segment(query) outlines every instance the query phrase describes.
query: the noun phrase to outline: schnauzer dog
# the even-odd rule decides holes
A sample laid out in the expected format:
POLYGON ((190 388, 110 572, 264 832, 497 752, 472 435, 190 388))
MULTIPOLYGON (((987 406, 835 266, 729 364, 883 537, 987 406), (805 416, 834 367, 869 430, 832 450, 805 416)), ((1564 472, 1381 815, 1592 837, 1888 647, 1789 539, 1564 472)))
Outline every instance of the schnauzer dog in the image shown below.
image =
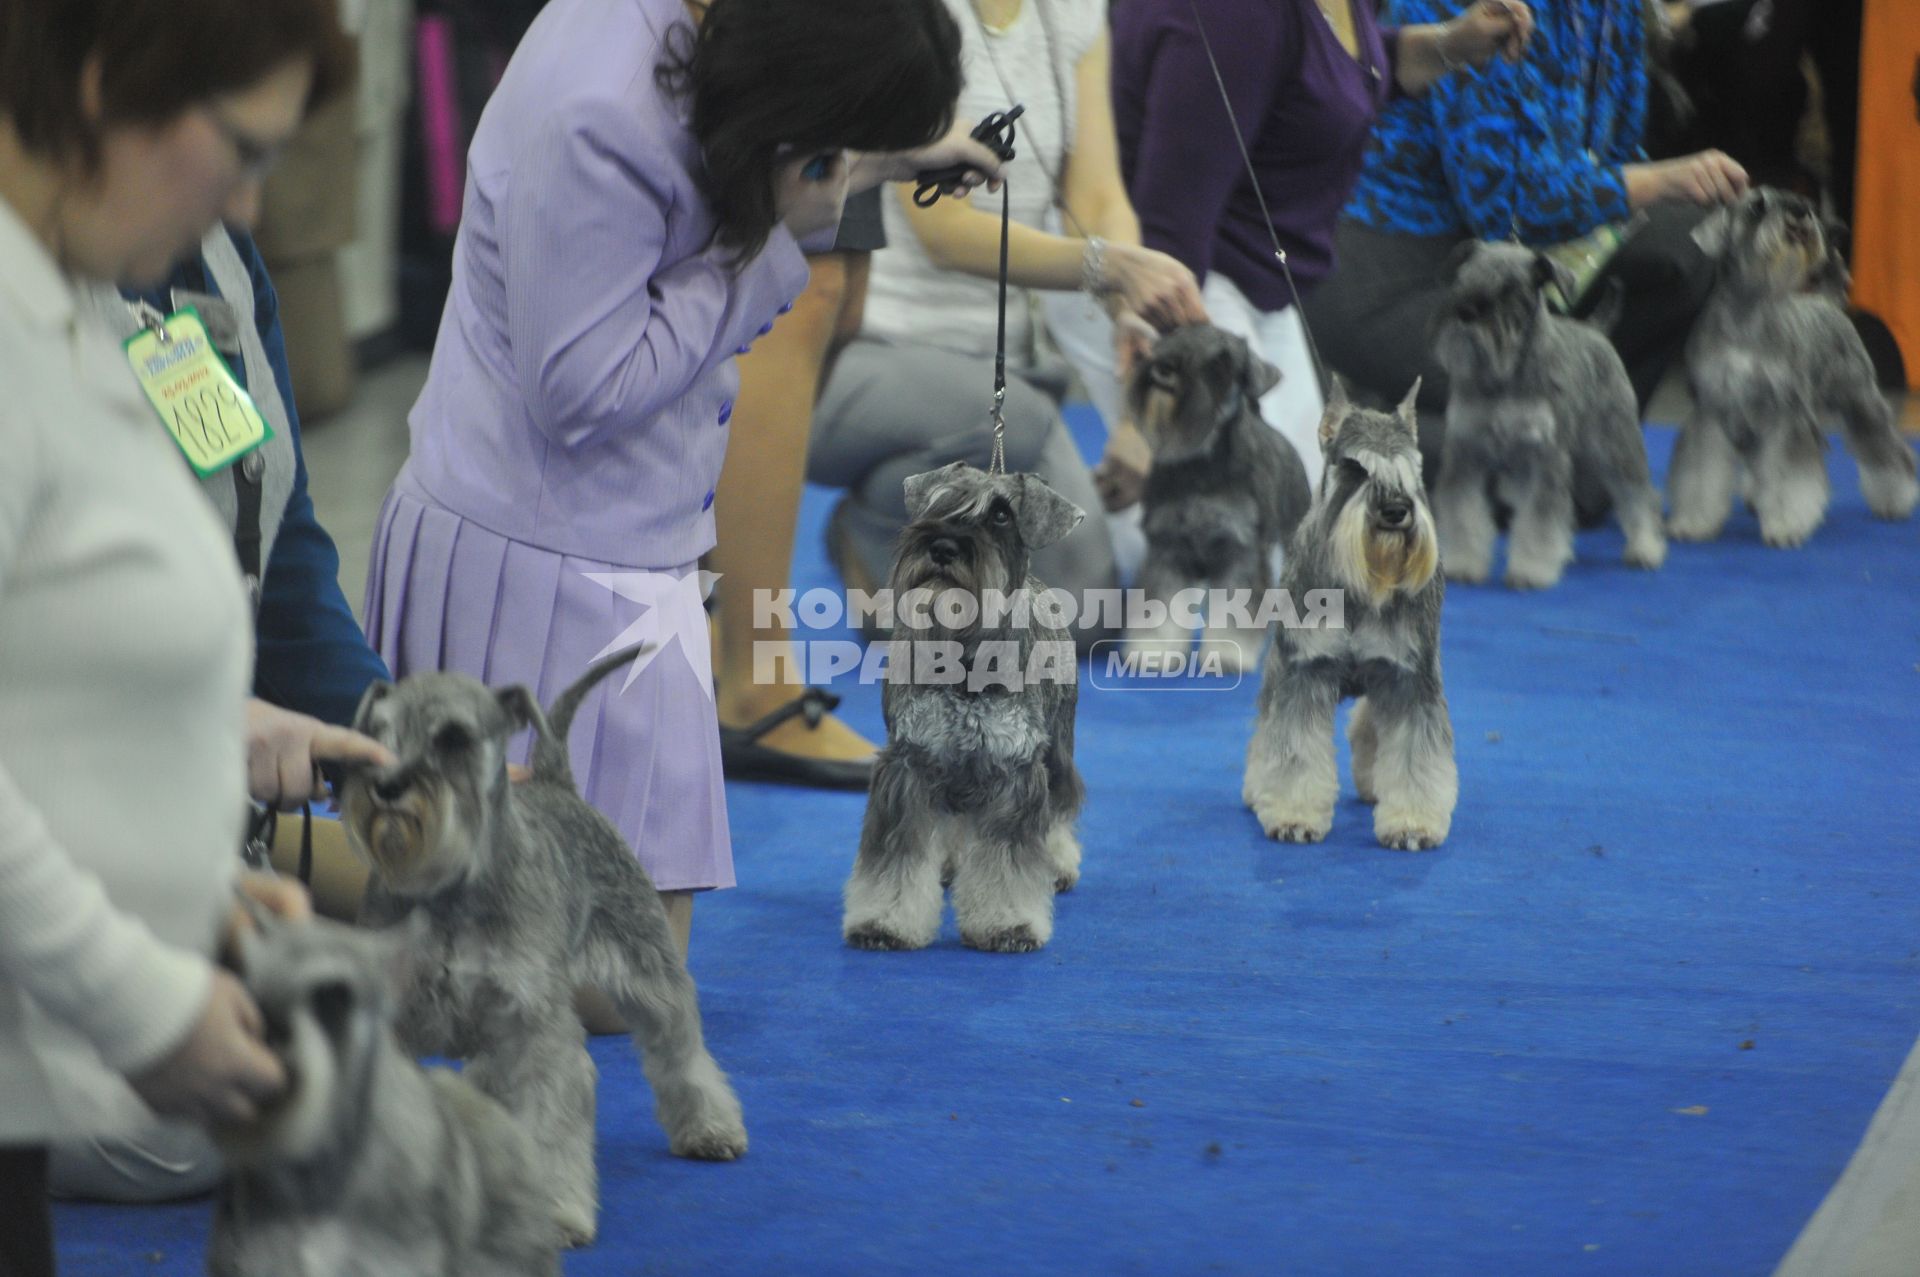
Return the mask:
POLYGON ((565 1239, 582 1245, 596 1233, 595 1071, 572 1000, 576 987, 593 987, 606 994, 630 1026, 675 1155, 728 1161, 748 1147, 738 1100, 704 1044, 698 1003, 656 889, 612 825, 581 798, 572 778, 566 743, 571 720, 589 688, 640 651, 634 648, 599 663, 557 699, 549 719, 523 686, 495 692, 463 674, 425 673, 368 690, 354 727, 390 747, 398 765, 348 773, 341 802, 351 842, 372 869, 362 920, 377 926, 424 916, 416 967, 399 1023, 409 1049, 468 1058, 467 1077, 516 1116, 538 1145, 565 1239), (508 782, 507 741, 528 725, 537 733, 530 780, 508 782))
POLYGON ((1651 482, 1635 393, 1618 353, 1597 327, 1552 313, 1543 292, 1550 282, 1571 295, 1572 277, 1548 257, 1515 245, 1471 243, 1459 259, 1450 300, 1437 323, 1434 352, 1451 379, 1443 456, 1433 507, 1448 578, 1478 583, 1489 576, 1497 531, 1493 505, 1496 498, 1512 510, 1506 584, 1523 589, 1551 587, 1573 556, 1575 471, 1608 494, 1626 537, 1625 561, 1634 567, 1659 568, 1667 553, 1659 494, 1651 482))
POLYGON ((1711 540, 1720 533, 1743 478, 1765 542, 1778 548, 1802 545, 1823 520, 1830 495, 1823 430, 1836 418, 1860 467, 1862 489, 1871 513, 1883 519, 1905 519, 1920 499, 1914 451, 1895 432, 1891 409, 1877 386, 1871 359, 1833 294, 1843 277, 1814 208, 1799 196, 1759 187, 1699 223, 1694 239, 1718 266, 1717 284, 1688 342, 1686 360, 1696 411, 1681 431, 1669 473, 1670 534, 1681 540, 1711 540))
POLYGON ((1341 628, 1276 628, 1266 661, 1256 726, 1249 748, 1242 795, 1270 837, 1289 842, 1320 842, 1330 830, 1339 788, 1333 740, 1335 706, 1344 698, 1358 697, 1348 722, 1354 785, 1363 801, 1375 804, 1374 835, 1384 847, 1411 851, 1438 847, 1446 838, 1458 793, 1453 736, 1441 679, 1439 629, 1444 590, 1434 525, 1425 500, 1414 405, 1418 382, 1393 416, 1352 406, 1337 379, 1319 427, 1326 463, 1314 503, 1290 542, 1282 582, 1295 599, 1312 590, 1340 589, 1345 597, 1341 628))
MULTIPOLYGON (((1312 501, 1305 468, 1290 443, 1261 419, 1258 400, 1279 381, 1280 373, 1252 352, 1242 339, 1208 324, 1178 328, 1162 337, 1131 378, 1128 405, 1153 453, 1142 499, 1147 552, 1136 586, 1142 595, 1168 606, 1184 590, 1247 591, 1256 606, 1271 584, 1273 552, 1284 545, 1312 501)), ((1265 633, 1232 627, 1216 616, 1208 616, 1207 644, 1230 673, 1251 667, 1258 658, 1265 633)), ((1129 647, 1186 649, 1192 635, 1172 617, 1159 629, 1129 636, 1129 647)))
POLYGON ((267 1043, 285 1062, 291 1088, 253 1123, 218 1135, 232 1176, 220 1196, 210 1237, 208 1272, 219 1277, 559 1277, 559 1238, 549 1188, 539 1179, 532 1141, 500 1106, 450 1070, 423 1070, 399 1049, 392 1030, 393 985, 406 964, 400 935, 370 933, 319 920, 295 924, 262 918, 258 934, 242 933, 235 964, 262 1015, 267 1043))
POLYGON ((1077 883, 1081 852, 1073 827, 1084 793, 1072 756, 1078 670, 1071 636, 1028 566, 1031 552, 1060 540, 1082 520, 1083 512, 1031 474, 987 474, 960 462, 906 479, 908 515, 889 577, 895 605, 883 706, 889 740, 877 759, 855 867, 845 888, 844 939, 862 949, 918 949, 930 944, 940 925, 944 886, 949 884, 963 943, 997 953, 1037 951, 1052 937, 1054 894, 1077 883))

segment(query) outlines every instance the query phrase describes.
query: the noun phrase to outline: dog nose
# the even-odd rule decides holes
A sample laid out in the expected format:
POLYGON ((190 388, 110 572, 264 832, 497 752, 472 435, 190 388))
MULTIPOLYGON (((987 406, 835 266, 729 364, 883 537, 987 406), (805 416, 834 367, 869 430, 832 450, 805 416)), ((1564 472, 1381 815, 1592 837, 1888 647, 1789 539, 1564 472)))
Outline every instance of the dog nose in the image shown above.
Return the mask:
POLYGON ((957 540, 948 536, 938 536, 931 541, 928 548, 929 555, 937 565, 946 566, 959 557, 960 547, 957 540))
POLYGON ((1397 529, 1407 524, 1410 519, 1412 510, 1410 502, 1398 499, 1390 499, 1381 502, 1378 508, 1378 516, 1382 524, 1389 528, 1397 529))
POLYGON ((406 792, 409 782, 403 774, 380 779, 373 784, 374 795, 383 802, 395 802, 406 792))

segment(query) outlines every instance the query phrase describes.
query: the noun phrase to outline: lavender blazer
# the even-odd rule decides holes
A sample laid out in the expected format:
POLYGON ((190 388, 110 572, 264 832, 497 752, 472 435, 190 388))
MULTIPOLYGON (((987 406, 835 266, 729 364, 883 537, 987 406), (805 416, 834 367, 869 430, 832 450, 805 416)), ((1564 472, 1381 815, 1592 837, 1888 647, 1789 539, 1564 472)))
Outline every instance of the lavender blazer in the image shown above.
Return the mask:
POLYGON ((668 30, 690 25, 680 0, 555 0, 532 26, 483 115, 473 143, 452 284, 425 387, 410 417, 412 451, 405 475, 434 502, 505 537, 555 552, 636 567, 676 567, 690 563, 714 544, 712 494, 723 461, 738 376, 733 359, 792 302, 808 279, 802 248, 784 227, 776 228, 764 252, 741 268, 713 242, 714 218, 694 179, 701 162, 683 103, 661 91, 654 74, 668 30))

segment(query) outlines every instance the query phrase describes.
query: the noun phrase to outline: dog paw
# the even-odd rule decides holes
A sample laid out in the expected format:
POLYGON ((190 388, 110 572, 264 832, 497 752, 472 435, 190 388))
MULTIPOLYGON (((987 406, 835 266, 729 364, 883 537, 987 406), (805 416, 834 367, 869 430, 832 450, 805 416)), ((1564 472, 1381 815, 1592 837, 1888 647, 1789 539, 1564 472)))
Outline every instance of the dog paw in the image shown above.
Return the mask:
POLYGON ((1447 561, 1444 565, 1445 577, 1452 582, 1474 585, 1484 584, 1490 575, 1490 569, 1483 565, 1466 565, 1447 561))
POLYGON ((1331 812, 1323 816, 1303 812, 1296 808, 1256 802, 1253 806, 1256 816, 1267 835, 1279 841, 1293 843, 1316 843, 1324 840, 1330 830, 1332 822, 1331 812))
POLYGON ((1667 522, 1667 534, 1670 539, 1685 542, 1704 542, 1716 539, 1719 535, 1722 527, 1721 523, 1675 517, 1667 522))
POLYGON ((1815 529, 1811 527, 1781 527, 1777 525, 1770 528, 1763 525, 1761 532, 1763 542, 1769 547, 1783 549, 1793 549, 1802 547, 1810 538, 1815 529))
POLYGON ((1535 569, 1517 568, 1510 567, 1504 579, 1506 586, 1517 591, 1543 590, 1557 585, 1561 575, 1558 571, 1548 572, 1535 569))
POLYGON ((1629 566, 1646 570, 1657 570, 1663 565, 1667 554, 1667 546, 1665 540, 1638 545, 1629 544, 1624 556, 1625 563, 1629 566))
POLYGON ((1920 500, 1920 487, 1913 475, 1887 470, 1870 471, 1863 468, 1861 472, 1861 488, 1870 512, 1876 517, 1885 520, 1903 520, 1911 516, 1920 500))
POLYGON ((920 948, 924 945, 914 943, 875 921, 850 927, 844 933, 845 942, 852 948, 873 951, 903 951, 920 948))
POLYGON ((1434 849, 1444 844, 1450 822, 1445 816, 1439 818, 1423 817, 1410 813, 1381 813, 1376 810, 1375 831, 1376 839, 1381 846, 1391 850, 1415 852, 1434 849))
POLYGON ((971 948, 987 952, 1010 953, 1026 953, 1038 951, 1045 943, 1036 936, 1032 927, 1026 924, 1019 924, 1014 926, 1000 928, 981 934, 962 933, 963 943, 971 948))
POLYGON ((597 1237, 597 1224, 594 1210, 590 1207, 573 1204, 559 1203, 554 1207, 553 1220, 559 1234, 561 1246, 567 1250, 591 1245, 597 1237))
POLYGON ((670 1151, 676 1156, 693 1160, 712 1161, 732 1161, 744 1155, 749 1144, 744 1128, 736 1124, 728 1125, 716 1124, 682 1132, 670 1140, 670 1151))

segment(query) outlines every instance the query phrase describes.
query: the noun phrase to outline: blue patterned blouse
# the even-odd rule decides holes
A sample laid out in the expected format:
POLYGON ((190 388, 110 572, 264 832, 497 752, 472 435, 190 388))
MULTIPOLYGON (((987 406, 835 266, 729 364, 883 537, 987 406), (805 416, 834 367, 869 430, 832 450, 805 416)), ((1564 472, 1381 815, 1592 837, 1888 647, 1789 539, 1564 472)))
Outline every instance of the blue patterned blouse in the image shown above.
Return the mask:
MULTIPOLYGON (((1523 240, 1537 245, 1563 242, 1630 215, 1620 166, 1639 157, 1647 100, 1640 0, 1534 0, 1536 31, 1524 61, 1517 66, 1500 59, 1478 72, 1466 69, 1445 77, 1420 96, 1395 100, 1382 112, 1347 215, 1376 230, 1422 236, 1506 237, 1515 228, 1523 240)), ((1400 26, 1444 20, 1458 10, 1458 0, 1390 0, 1383 20, 1400 26)))

